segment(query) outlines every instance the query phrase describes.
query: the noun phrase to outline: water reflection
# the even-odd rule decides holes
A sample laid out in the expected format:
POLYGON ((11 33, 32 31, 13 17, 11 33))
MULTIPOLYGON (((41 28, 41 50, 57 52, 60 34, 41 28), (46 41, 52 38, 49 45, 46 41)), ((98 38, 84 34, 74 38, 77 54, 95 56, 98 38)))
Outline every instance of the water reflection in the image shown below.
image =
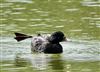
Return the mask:
POLYGON ((46 57, 44 54, 33 54, 35 55, 32 54, 30 55, 28 56, 30 57, 28 57, 31 64, 32 64, 32 68, 34 68, 38 70, 45 70, 47 68, 47 64, 46 57))
POLYGON ((15 66, 22 67, 27 66, 28 63, 26 59, 21 57, 20 55, 22 54, 17 54, 15 57, 15 61, 14 59, 15 63, 15 66))
POLYGON ((52 59, 48 62, 48 66, 54 71, 58 71, 65 72, 65 65, 66 65, 64 61, 63 59, 62 61, 62 57, 59 53, 58 55, 52 55, 54 56, 50 58, 52 59))

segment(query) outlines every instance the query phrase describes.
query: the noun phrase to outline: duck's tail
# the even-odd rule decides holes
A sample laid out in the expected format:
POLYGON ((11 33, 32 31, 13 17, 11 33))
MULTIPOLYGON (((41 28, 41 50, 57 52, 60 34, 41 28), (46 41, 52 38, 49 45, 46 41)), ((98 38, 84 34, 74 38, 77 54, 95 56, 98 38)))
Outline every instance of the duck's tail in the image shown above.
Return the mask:
POLYGON ((28 38, 32 38, 32 36, 27 35, 20 33, 15 33, 16 37, 13 39, 16 39, 18 42, 28 38))

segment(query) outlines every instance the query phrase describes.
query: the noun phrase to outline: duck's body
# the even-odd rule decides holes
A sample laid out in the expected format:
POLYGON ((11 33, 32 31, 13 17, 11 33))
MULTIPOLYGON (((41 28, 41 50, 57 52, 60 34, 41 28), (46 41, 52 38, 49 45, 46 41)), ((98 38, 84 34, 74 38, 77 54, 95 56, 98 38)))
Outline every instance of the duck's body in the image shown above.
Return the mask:
POLYGON ((62 53, 63 52, 63 48, 62 47, 59 43, 57 44, 47 43, 45 47, 47 48, 44 49, 44 53, 51 53, 55 54, 58 53, 62 53))
POLYGON ((34 52, 38 52, 51 53, 62 53, 63 51, 63 50, 62 46, 58 43, 56 44, 55 42, 54 44, 49 42, 47 42, 49 41, 44 38, 40 37, 34 37, 32 38, 31 47, 31 51, 34 52))
POLYGON ((52 54, 58 53, 62 53, 63 51, 63 49, 59 42, 61 42, 64 38, 64 34, 61 32, 57 32, 53 33, 50 37, 47 38, 43 37, 40 35, 32 38, 31 47, 31 51, 34 52, 42 52, 52 54))
POLYGON ((43 45, 46 41, 46 39, 44 37, 40 36, 35 36, 37 37, 33 37, 31 43, 31 51, 34 52, 43 52, 44 50, 44 46, 43 45))

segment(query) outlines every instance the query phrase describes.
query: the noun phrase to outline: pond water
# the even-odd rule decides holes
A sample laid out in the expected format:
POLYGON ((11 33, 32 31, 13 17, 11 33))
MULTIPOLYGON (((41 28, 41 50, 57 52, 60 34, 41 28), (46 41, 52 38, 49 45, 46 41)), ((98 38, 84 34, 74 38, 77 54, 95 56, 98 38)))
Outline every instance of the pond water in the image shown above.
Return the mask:
POLYGON ((100 0, 0 0, 0 8, 1 6, 0 13, 0 17, 1 15, 0 22, 0 29, 1 27, 0 36, 1 41, 0 46, 0 68, 1 72, 100 72, 100 0), (62 54, 46 54, 40 53, 42 54, 36 53, 31 53, 30 47, 31 39, 24 40, 20 42, 17 42, 14 38, 14 32, 18 32, 23 33, 30 35, 36 35, 37 33, 41 33, 44 35, 50 34, 55 31, 63 31, 65 34, 68 40, 68 42, 63 42, 61 43, 63 47, 64 51, 62 54))

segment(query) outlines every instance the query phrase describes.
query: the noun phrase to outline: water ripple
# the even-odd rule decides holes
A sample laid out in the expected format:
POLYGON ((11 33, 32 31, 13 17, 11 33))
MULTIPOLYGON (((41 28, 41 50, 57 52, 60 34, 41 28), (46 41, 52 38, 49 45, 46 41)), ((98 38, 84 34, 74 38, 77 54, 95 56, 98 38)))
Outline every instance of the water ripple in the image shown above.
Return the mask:
POLYGON ((23 14, 21 13, 23 12, 14 12, 10 14, 14 15, 23 14))
POLYGON ((30 0, 5 0, 8 2, 15 2, 26 3, 34 3, 34 1, 30 0))
POLYGON ((79 9, 77 8, 71 8, 69 9, 65 9, 65 11, 74 12, 75 11, 79 11, 79 9))
POLYGON ((55 28, 63 28, 65 26, 61 25, 59 26, 55 26, 55 28))
POLYGON ((29 25, 32 26, 46 26, 48 24, 32 24, 34 25, 29 25))
POLYGON ((73 30, 69 30, 71 31, 78 32, 83 30, 81 29, 77 29, 73 30))
POLYGON ((100 24, 98 23, 96 23, 96 27, 100 28, 100 24))
POLYGON ((80 19, 85 19, 96 20, 100 20, 99 16, 98 18, 88 17, 83 17, 80 19))
POLYGON ((85 1, 80 3, 84 6, 95 7, 96 6, 100 7, 100 2, 98 0, 97 2, 93 1, 85 1))
POLYGON ((0 3, 0 7, 3 8, 4 7, 8 7, 12 5, 14 3, 0 3))
POLYGON ((29 19, 25 19, 21 18, 23 19, 20 18, 18 19, 14 19, 12 20, 21 21, 27 21, 29 19))
POLYGON ((17 7, 19 8, 13 8, 13 10, 23 10, 27 8, 25 8, 17 7))
POLYGON ((30 21, 42 21, 42 19, 30 19, 30 21))

